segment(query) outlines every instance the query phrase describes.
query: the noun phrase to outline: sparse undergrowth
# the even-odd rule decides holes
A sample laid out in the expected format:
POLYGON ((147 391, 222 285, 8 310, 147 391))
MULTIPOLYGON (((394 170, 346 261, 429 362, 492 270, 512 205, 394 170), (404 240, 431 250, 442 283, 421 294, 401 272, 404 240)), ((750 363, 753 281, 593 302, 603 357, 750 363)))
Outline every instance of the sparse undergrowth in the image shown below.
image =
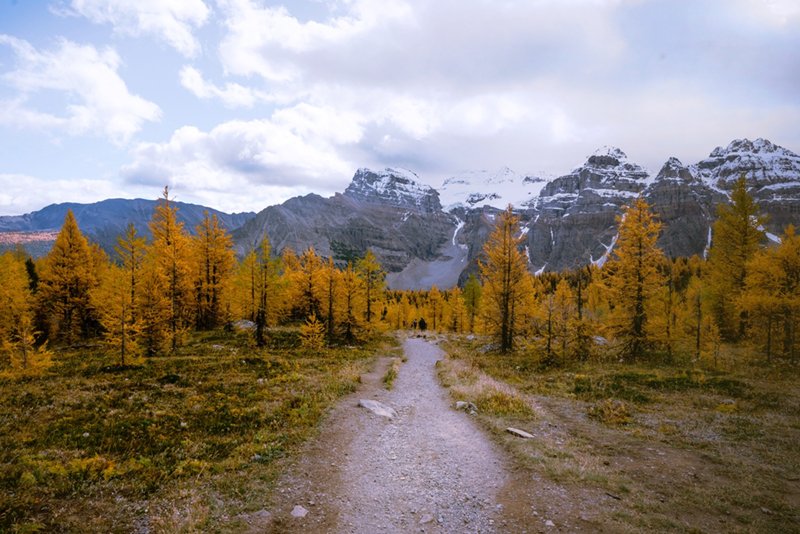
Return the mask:
POLYGON ((286 330, 275 333, 270 350, 255 350, 237 336, 220 332, 201 335, 173 356, 148 359, 139 366, 109 366, 109 358, 93 347, 56 354, 53 367, 40 378, 0 378, 0 531, 72 531, 93 532, 132 531, 145 526, 153 531, 236 530, 235 515, 263 507, 282 458, 292 454, 313 431, 326 410, 337 398, 354 390, 378 346, 325 349, 312 355, 296 348, 296 333, 286 330))
POLYGON ((604 502, 593 514, 581 513, 594 524, 621 530, 799 532, 800 457, 796 447, 800 439, 800 370, 790 365, 766 366, 739 349, 731 349, 725 371, 678 365, 619 364, 606 361, 577 363, 561 368, 540 368, 538 360, 523 352, 506 355, 483 350, 489 340, 479 338, 472 341, 453 339, 445 347, 449 355, 441 366, 440 379, 456 399, 475 401, 479 408, 478 418, 522 465, 545 477, 576 502, 604 502), (536 417, 476 402, 482 381, 537 406, 536 417), (516 439, 503 432, 506 426, 519 426, 536 436, 531 440, 516 439))

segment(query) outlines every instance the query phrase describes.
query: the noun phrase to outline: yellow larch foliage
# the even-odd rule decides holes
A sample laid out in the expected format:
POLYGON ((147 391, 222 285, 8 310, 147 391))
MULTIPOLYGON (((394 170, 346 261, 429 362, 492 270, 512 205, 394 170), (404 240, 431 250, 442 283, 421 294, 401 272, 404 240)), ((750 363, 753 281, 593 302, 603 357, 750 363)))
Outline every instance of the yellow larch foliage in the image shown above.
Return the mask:
POLYGON ((97 326, 95 313, 90 296, 98 281, 98 268, 105 262, 99 249, 93 249, 79 229, 73 213, 69 209, 62 227, 51 250, 44 259, 40 276, 38 295, 41 309, 49 324, 49 337, 71 344, 74 340, 87 338, 95 332, 97 326))
MULTIPOLYGON (((170 350, 174 352, 178 346, 183 335, 190 325, 193 314, 192 253, 191 241, 182 224, 177 218, 177 209, 169 195, 169 188, 165 187, 163 195, 155 209, 150 225, 153 240, 150 249, 149 260, 152 264, 149 274, 159 279, 150 283, 150 290, 157 285, 164 289, 161 297, 167 305, 157 307, 167 309, 166 324, 166 336, 170 350)), ((158 325, 151 324, 148 328, 157 329, 158 325)), ((148 295, 152 299, 157 295, 148 295)))
POLYGON ((220 225, 216 215, 209 216, 206 210, 202 222, 196 227, 196 234, 193 239, 195 272, 194 278, 195 292, 195 319, 196 327, 201 330, 210 330, 228 321, 229 306, 228 302, 232 272, 235 264, 235 259, 231 237, 220 225))
POLYGON ((784 357, 794 362, 798 354, 800 337, 797 332, 800 328, 800 237, 796 234, 794 226, 790 225, 786 229, 779 246, 761 250, 754 255, 747 265, 747 275, 745 279, 745 288, 740 300, 740 307, 750 315, 750 330, 763 345, 768 361, 777 351, 784 357))
POLYGON ((484 318, 489 329, 499 340, 501 353, 513 350, 514 337, 521 325, 521 318, 528 307, 532 292, 526 258, 521 249, 524 238, 519 235, 519 218, 513 214, 511 205, 497 217, 495 228, 489 236, 483 248, 485 260, 478 262, 483 284, 482 299, 484 306, 484 318))
POLYGON ((623 214, 618 217, 618 236, 611 259, 606 263, 603 270, 608 291, 608 297, 614 308, 611 317, 611 328, 615 336, 621 343, 621 357, 632 361, 644 354, 653 337, 648 329, 648 315, 651 311, 651 304, 655 293, 664 285, 664 279, 658 268, 663 261, 663 253, 656 245, 662 224, 655 220, 646 201, 639 197, 633 204, 624 208, 623 214))

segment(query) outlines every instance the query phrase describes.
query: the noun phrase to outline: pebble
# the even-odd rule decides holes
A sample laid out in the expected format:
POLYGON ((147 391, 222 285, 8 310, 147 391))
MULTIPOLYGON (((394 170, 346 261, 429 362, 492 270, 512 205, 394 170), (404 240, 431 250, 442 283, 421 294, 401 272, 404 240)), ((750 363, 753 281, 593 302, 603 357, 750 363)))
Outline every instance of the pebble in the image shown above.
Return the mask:
POLYGON ((304 518, 308 514, 308 510, 301 505, 295 505, 291 513, 292 517, 297 518, 304 518))

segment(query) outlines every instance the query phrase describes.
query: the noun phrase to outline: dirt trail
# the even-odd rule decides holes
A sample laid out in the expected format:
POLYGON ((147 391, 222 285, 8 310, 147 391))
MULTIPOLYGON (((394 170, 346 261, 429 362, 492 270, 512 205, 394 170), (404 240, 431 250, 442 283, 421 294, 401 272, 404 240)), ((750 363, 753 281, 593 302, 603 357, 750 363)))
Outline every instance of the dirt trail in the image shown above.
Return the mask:
POLYGON ((456 412, 436 377, 435 362, 445 356, 440 349, 426 340, 411 338, 403 343, 408 360, 400 368, 392 391, 384 390, 381 380, 390 359, 383 359, 371 374, 364 376, 362 388, 337 406, 298 462, 279 483, 273 508, 273 531, 285 531, 364 533, 393 532, 465 532, 524 531, 504 506, 501 495, 509 495, 515 477, 498 449, 465 413, 456 412), (394 408, 399 416, 390 420, 356 406, 360 398, 375 399, 394 408), (292 517, 291 511, 298 504, 309 510, 304 518, 292 517))

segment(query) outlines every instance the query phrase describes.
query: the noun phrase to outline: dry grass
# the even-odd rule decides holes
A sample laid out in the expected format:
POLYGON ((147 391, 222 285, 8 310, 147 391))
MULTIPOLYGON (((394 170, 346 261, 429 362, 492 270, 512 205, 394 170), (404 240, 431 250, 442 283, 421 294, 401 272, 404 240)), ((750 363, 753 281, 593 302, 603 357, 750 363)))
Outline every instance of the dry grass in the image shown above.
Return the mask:
POLYGON ((477 407, 479 412, 493 416, 530 418, 536 416, 536 408, 531 399, 512 386, 490 376, 471 366, 464 360, 451 358, 439 363, 439 377, 443 384, 450 389, 450 395, 455 400, 471 402, 477 407))
POLYGON ((263 508, 282 465, 314 431, 327 409, 339 397, 354 390, 379 346, 323 350, 313 355, 296 348, 296 333, 283 331, 273 336, 274 347, 261 351, 251 348, 246 339, 221 332, 198 336, 175 356, 149 359, 140 366, 117 368, 109 357, 92 348, 56 353, 53 366, 41 377, 0 377, 0 532, 72 531, 79 532, 125 532, 146 529, 156 532, 231 531, 234 516, 263 508))
POLYGON ((446 347, 450 357, 443 365, 442 381, 456 395, 477 391, 481 380, 507 388, 536 408, 536 418, 498 410, 478 418, 535 478, 542 479, 539 500, 553 494, 564 496, 559 506, 589 519, 594 524, 616 531, 800 532, 800 368, 784 363, 766 364, 741 347, 725 347, 715 369, 711 361, 675 365, 645 364, 627 365, 609 361, 576 364, 554 369, 540 369, 536 356, 522 353, 503 355, 481 351, 487 340, 472 341, 452 340, 446 347), (535 440, 520 440, 504 435, 503 428, 517 425, 535 435, 535 440))

